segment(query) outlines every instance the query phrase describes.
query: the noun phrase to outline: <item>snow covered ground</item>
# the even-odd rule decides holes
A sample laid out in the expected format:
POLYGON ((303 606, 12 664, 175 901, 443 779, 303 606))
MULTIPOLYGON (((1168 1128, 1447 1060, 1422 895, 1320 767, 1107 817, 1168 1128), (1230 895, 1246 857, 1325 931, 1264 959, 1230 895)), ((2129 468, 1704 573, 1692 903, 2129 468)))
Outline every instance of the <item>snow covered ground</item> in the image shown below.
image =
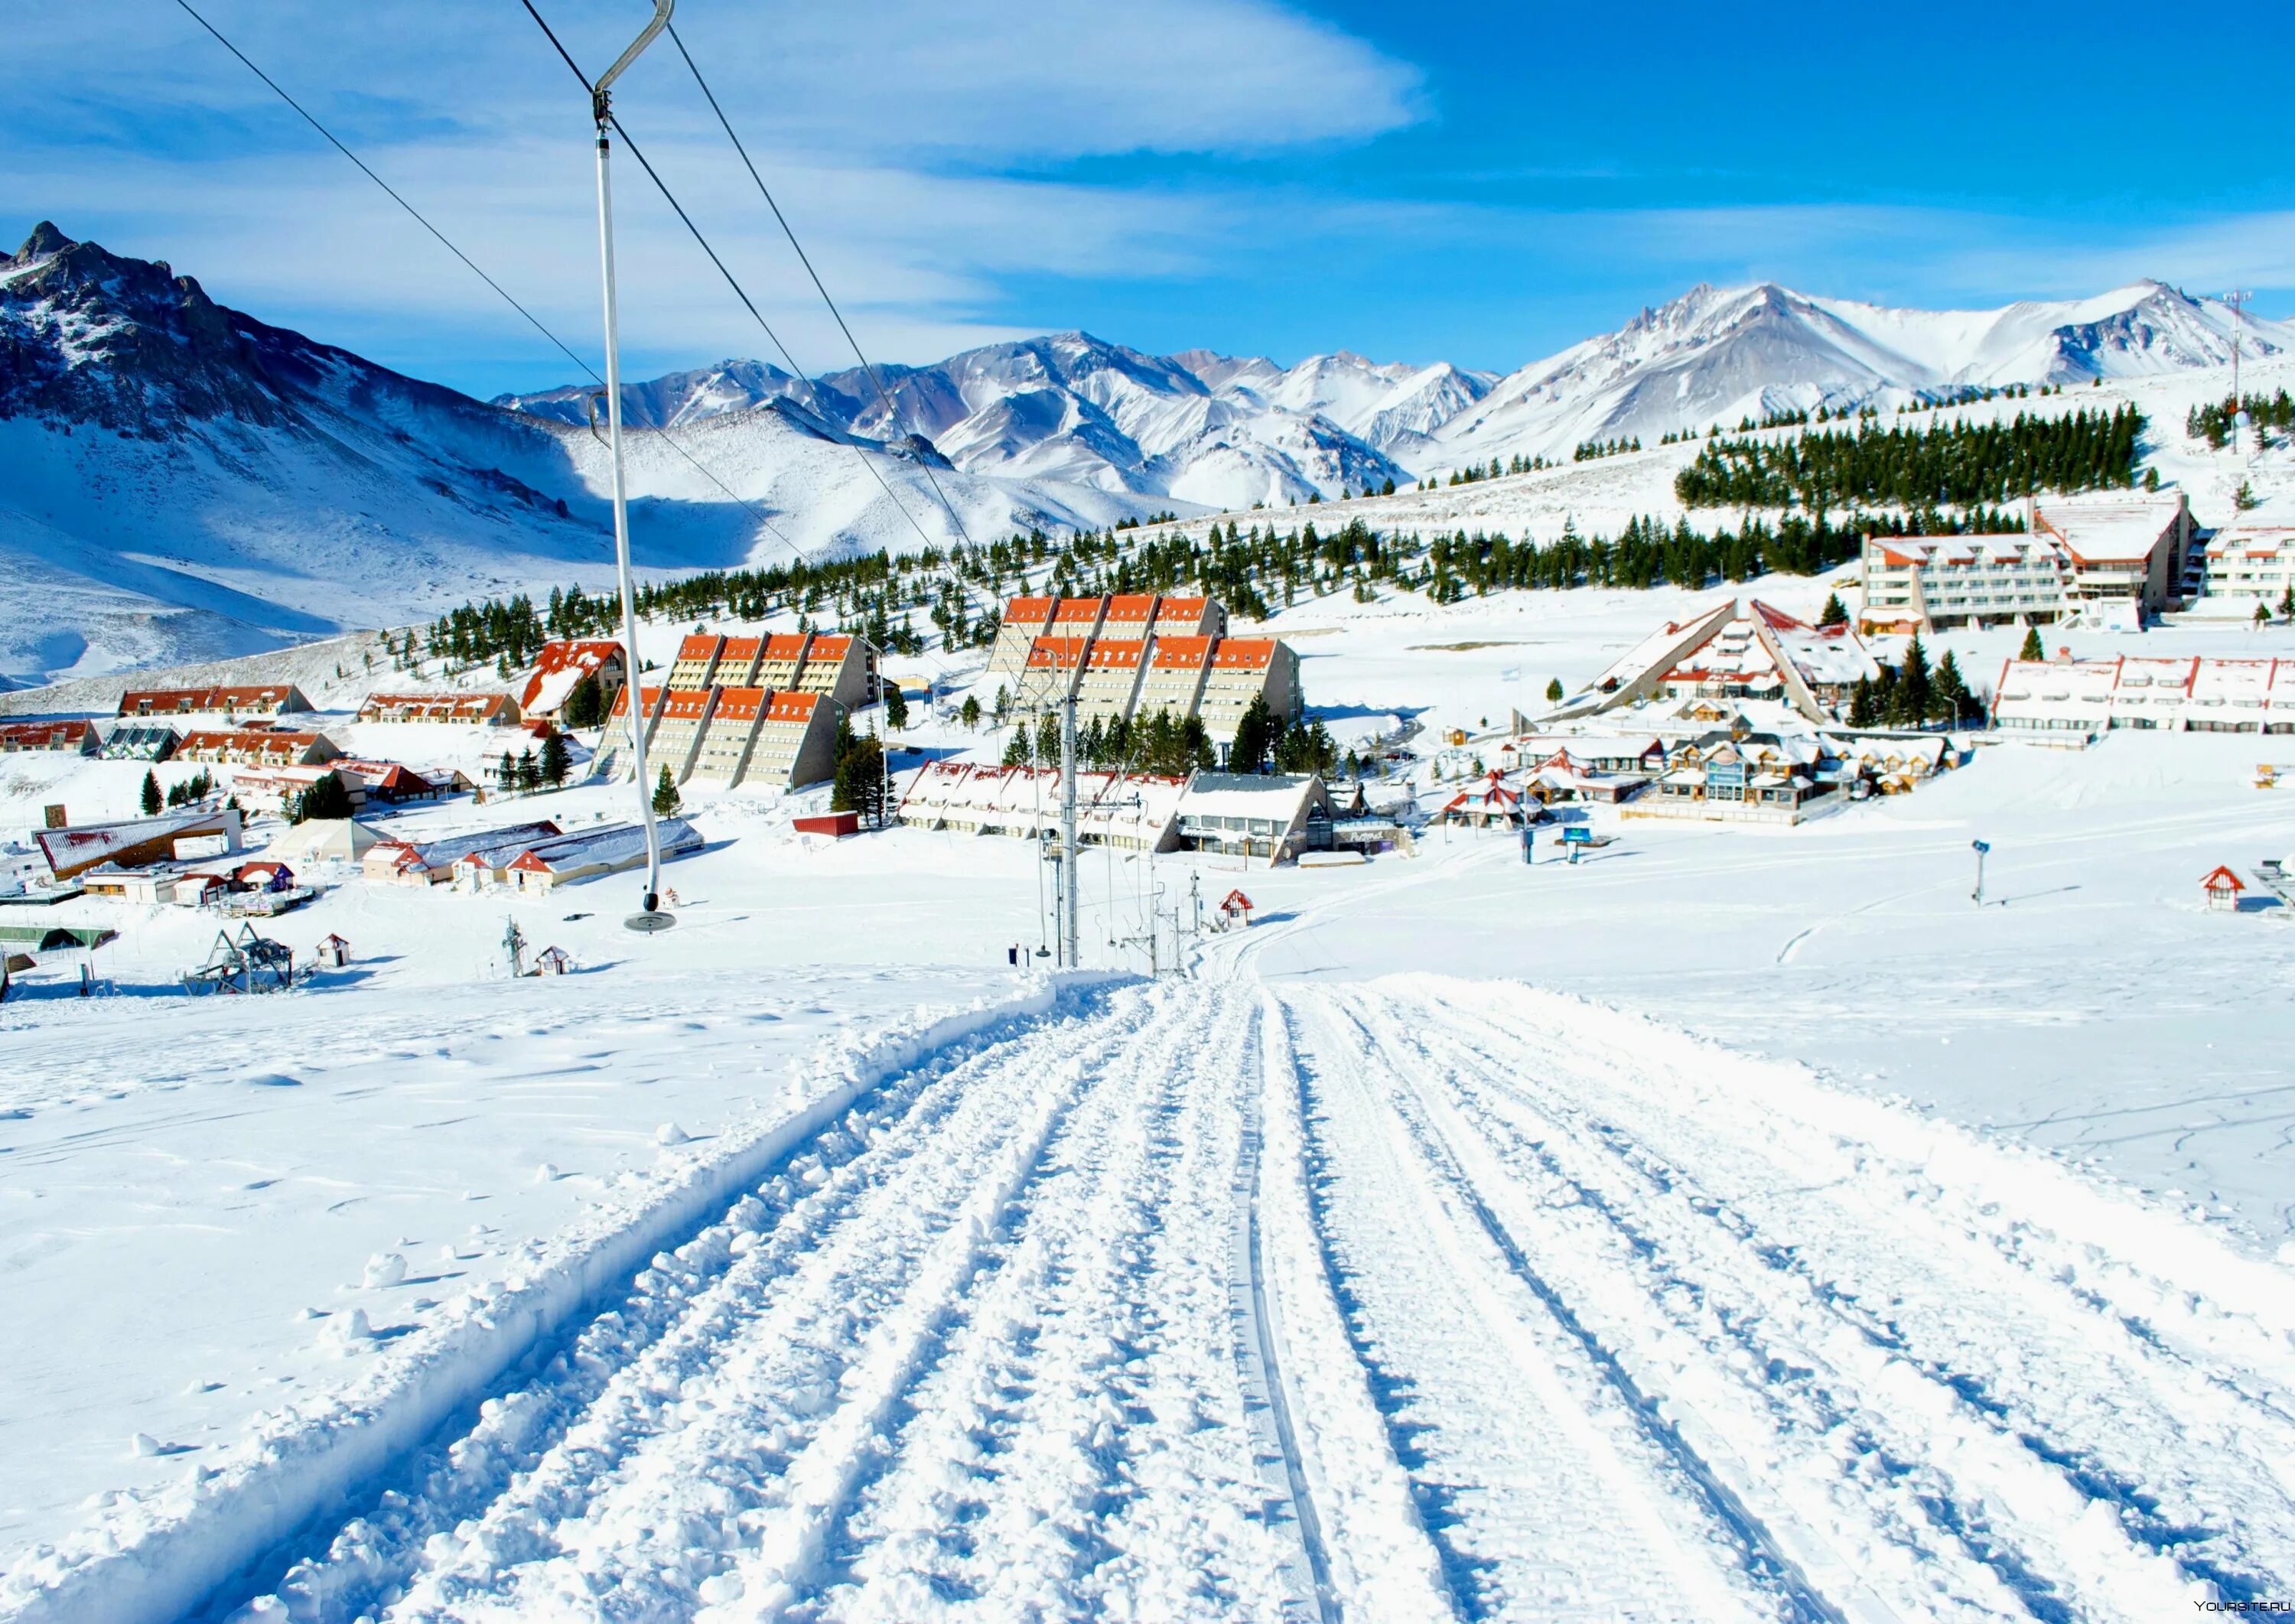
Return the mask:
MULTIPOLYGON (((2295 851, 2295 799, 2252 787, 2258 739, 2119 734, 2081 754, 2003 744, 1920 792, 1783 831, 1597 820, 1622 837, 1575 869, 1460 833, 1358 869, 1266 871, 1095 853, 1083 864, 1086 964, 1136 971, 1144 898, 1251 893, 1259 923, 1209 944, 1194 981, 1047 986, 1012 976, 1005 950, 1041 940, 1038 877, 1022 843, 903 830, 836 844, 791 835, 815 795, 692 793, 706 851, 669 869, 681 926, 652 940, 622 931, 627 877, 529 900, 372 887, 347 877, 269 928, 298 951, 339 931, 355 962, 286 997, 192 1004, 167 990, 216 928, 190 911, 80 900, 41 914, 123 930, 94 959, 120 996, 80 1001, 60 959, 0 1010, 0 1619, 309 1618, 2146 1618, 2196 1600, 2285 1599, 2295 1586, 2295 1486, 2289 1481, 2295 1105, 2276 1056, 2295 1020, 2295 934, 2275 910, 2203 911, 2199 876, 2295 851), (508 918, 582 967, 565 979, 509 981, 498 947, 508 918), (1986 908, 1971 903, 1973 837, 1993 843, 1986 908)), ((1303 652, 1307 695, 1340 729, 1494 723, 1715 594, 1577 592, 1296 605, 1275 622, 1303 652)), ((142 766, 26 755, 0 766, 0 831, 61 799, 81 818, 130 811, 142 766)), ((2135 636, 2070 635, 2076 652, 2289 653, 2283 632, 2180 625, 2135 636)), ((624 787, 395 818, 417 836, 477 820, 626 816, 624 787)), ((351 748, 477 765, 482 736, 351 725, 351 748)), ((1768 580, 1747 591, 1813 614, 1828 583, 1768 580)), ((2010 651, 2003 633, 1947 640, 1974 676, 2010 651)), ((927 723, 912 741, 941 749, 999 742, 927 723)))

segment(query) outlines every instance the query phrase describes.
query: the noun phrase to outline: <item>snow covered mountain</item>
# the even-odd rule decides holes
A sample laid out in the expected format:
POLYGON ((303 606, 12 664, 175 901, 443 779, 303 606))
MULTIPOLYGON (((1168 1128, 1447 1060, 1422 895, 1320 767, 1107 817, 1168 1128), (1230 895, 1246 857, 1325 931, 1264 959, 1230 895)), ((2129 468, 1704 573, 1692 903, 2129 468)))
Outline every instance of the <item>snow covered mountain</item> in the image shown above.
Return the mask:
MULTIPOLYGON (((0 685, 130 666, 225 658, 349 627, 403 623, 474 596, 608 579, 611 556, 605 457, 576 402, 559 419, 502 411, 215 304, 194 279, 72 239, 44 222, 17 253, 0 259, 0 591, 17 611, 0 623, 0 685)), ((675 445, 646 432, 630 439, 633 545, 641 564, 658 571, 720 567, 791 556, 957 539, 928 478, 929 446, 854 437, 786 397, 736 417, 686 415, 675 445)), ((933 472, 974 535, 1109 522, 1153 504, 1087 486, 978 477, 943 468, 933 472)))
MULTIPOLYGON (((960 469, 976 475, 1086 486, 1104 491, 1217 509, 1291 502, 1412 477, 1385 449, 1419 434, 1476 396, 1488 379, 1448 367, 1379 366, 1350 354, 1314 358, 1286 371, 1263 359, 1232 361, 1203 352, 1158 358, 1079 331, 968 349, 929 367, 879 366, 883 391, 859 368, 825 375, 810 386, 766 363, 741 359, 625 387, 625 421, 668 426, 768 409, 800 413, 821 428, 881 441, 927 441, 960 469)), ((581 425, 588 420, 587 389, 568 387, 497 397, 496 404, 581 425)))
MULTIPOLYGON (((858 370, 805 382, 763 362, 733 360, 625 387, 636 554, 645 568, 670 571, 958 539, 943 494, 973 537, 1100 524, 1169 507, 1193 512, 1303 502, 1519 454, 1564 458, 1582 440, 1659 435, 1783 409, 1893 403, 1965 388, 2179 372, 2227 363, 2234 325, 2226 306, 2147 282, 2089 299, 1956 313, 1895 309, 1760 287, 1704 287, 1503 379, 1452 366, 1378 363, 1343 350, 1292 365, 1195 349, 1161 358, 1075 331, 983 347, 929 365, 882 368, 883 394, 858 370)), ((348 627, 402 623, 473 596, 607 580, 611 557, 604 450, 590 427, 590 388, 572 386, 481 403, 221 306, 165 265, 120 257, 43 224, 0 268, 0 585, 20 611, 0 623, 0 684, 254 652, 348 627)), ((2246 318, 2239 333, 2250 357, 2295 352, 2295 324, 2246 318)))
MULTIPOLYGON (((2232 359, 2233 314, 2226 306, 2148 281, 2085 300, 2019 303, 1996 310, 1927 312, 1806 296, 1770 283, 1726 290, 1702 284, 1678 300, 1641 313, 1616 332, 1589 339, 1497 380, 1475 404, 1444 420, 1416 461, 1439 469, 1519 454, 1566 458, 1578 444, 1629 437, 1653 443, 1663 434, 1790 410, 1842 409, 1945 397, 1959 388, 2073 383, 2225 365, 2232 359)), ((2295 350, 2295 325, 2248 317, 2238 323, 2243 352, 2251 357, 2295 350)))

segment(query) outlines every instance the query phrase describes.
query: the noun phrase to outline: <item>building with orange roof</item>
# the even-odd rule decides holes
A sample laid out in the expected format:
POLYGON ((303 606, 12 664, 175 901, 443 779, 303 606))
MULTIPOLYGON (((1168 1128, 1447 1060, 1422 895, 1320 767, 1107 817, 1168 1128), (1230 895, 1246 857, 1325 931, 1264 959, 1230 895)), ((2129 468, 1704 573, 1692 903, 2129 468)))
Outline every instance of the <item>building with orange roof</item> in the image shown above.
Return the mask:
POLYGON ((1074 693, 1085 660, 1092 646, 1089 638, 1046 636, 1038 638, 1030 649, 1017 699, 1025 709, 1036 709, 1058 705, 1074 693))
POLYGON ((1134 702, 1134 714, 1145 717, 1164 710, 1181 722, 1197 714, 1215 640, 1208 636, 1156 635, 1134 702))
POLYGON ((448 691, 434 692, 372 692, 363 700, 358 713, 359 722, 394 723, 437 722, 468 725, 510 726, 522 720, 518 704, 507 693, 448 691))
MULTIPOLYGON (((669 691, 668 688, 641 684, 638 688, 641 720, 647 746, 650 749, 669 691)), ((617 691, 609 711, 604 746, 608 748, 627 739, 627 710, 629 690, 626 686, 617 691)))
POLYGON ((726 687, 743 687, 754 684, 765 641, 763 636, 729 636, 724 642, 713 679, 719 685, 726 687))
POLYGON ((682 782, 690 771, 720 691, 715 686, 691 689, 671 687, 667 690, 648 744, 650 771, 667 771, 673 782, 682 782))
POLYGON ((243 730, 196 730, 185 735, 173 755, 176 760, 260 767, 318 765, 334 760, 343 753, 324 736, 314 732, 247 729, 243 730))
POLYGON ((747 765, 739 781, 791 788, 826 780, 834 774, 837 706, 817 693, 773 694, 759 720, 747 765))
POLYGON ((1229 624, 1225 608, 1217 600, 1202 596, 1164 596, 1159 600, 1152 629, 1156 637, 1224 637, 1229 624))
POLYGON ((117 714, 123 718, 172 716, 210 716, 226 718, 308 712, 314 708, 297 685, 286 683, 257 685, 213 685, 182 689, 128 690, 120 698, 117 714))
POLYGON ((881 698, 880 657, 878 649, 864 638, 843 633, 814 633, 806 648, 804 662, 794 686, 796 691, 820 695, 849 710, 873 705, 881 698))
POLYGON ((1058 600, 1053 598, 1020 596, 1010 599, 1004 607, 1000 625, 987 668, 989 675, 1017 675, 1025 669, 1030 649, 1038 637, 1047 634, 1058 600))
POLYGON ((561 640, 546 643, 539 653, 535 669, 519 696, 519 707, 526 717, 555 717, 574 689, 587 677, 596 676, 609 706, 628 678, 621 643, 606 640, 561 640))
POLYGON ((53 751, 87 755, 95 750, 98 741, 94 730, 86 720, 0 723, 0 754, 29 751, 53 751))
POLYGON ((747 771, 758 729, 772 697, 772 691, 759 686, 718 688, 715 704, 695 752, 690 776, 697 779, 731 786, 739 783, 747 771))
POLYGON ((1098 720, 1102 725, 1131 717, 1153 645, 1149 640, 1104 636, 1091 646, 1076 681, 1078 726, 1098 720))
POLYGON ((765 638, 755 667, 748 679, 754 685, 775 691, 795 690, 804 660, 810 636, 804 633, 774 633, 765 638))
POLYGON ((1288 645, 1273 638, 1221 638, 1213 644, 1197 713, 1213 743, 1232 741, 1241 719, 1254 699, 1262 698, 1278 722, 1294 714, 1300 705, 1297 657, 1288 645))
POLYGON ((1098 633, 1099 641, 1141 643, 1151 635, 1160 599, 1153 594, 1119 594, 1107 598, 1098 633))
POLYGON ((723 636, 698 632, 682 639, 668 677, 668 686, 674 690, 701 690, 710 686, 726 640, 723 636))

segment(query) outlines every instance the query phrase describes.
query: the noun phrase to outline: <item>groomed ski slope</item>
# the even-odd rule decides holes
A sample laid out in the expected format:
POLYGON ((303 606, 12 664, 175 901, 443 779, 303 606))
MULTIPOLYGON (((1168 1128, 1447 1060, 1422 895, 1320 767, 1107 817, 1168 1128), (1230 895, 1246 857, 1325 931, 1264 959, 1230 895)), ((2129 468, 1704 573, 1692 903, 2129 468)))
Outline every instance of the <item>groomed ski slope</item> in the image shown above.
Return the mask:
MULTIPOLYGON (((1511 984, 1413 976, 1313 987, 1229 979, 1070 988, 1045 1016, 984 1025, 873 1081, 760 1179, 603 1294, 435 1435, 192 1610, 195 1616, 341 1620, 1705 1620, 2150 1619, 2295 1593, 2295 1300, 2282 1269, 2059 1165, 1616 1011, 1511 984)), ((69 1588, 17 1595, 18 1618, 80 1618, 69 1588)))

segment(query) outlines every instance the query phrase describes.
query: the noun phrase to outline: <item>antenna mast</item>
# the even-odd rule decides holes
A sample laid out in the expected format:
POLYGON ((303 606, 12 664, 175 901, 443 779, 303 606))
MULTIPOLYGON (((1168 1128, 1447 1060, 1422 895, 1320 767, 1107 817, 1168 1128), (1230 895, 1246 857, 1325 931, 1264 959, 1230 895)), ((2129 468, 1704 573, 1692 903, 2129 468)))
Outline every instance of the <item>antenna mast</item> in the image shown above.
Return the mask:
POLYGON ((646 851, 646 877, 641 911, 625 919, 628 928, 643 932, 664 931, 674 923, 674 917, 659 910, 660 846, 648 774, 641 665, 639 661, 623 453, 617 333, 617 311, 609 171, 610 86, 668 24, 675 0, 654 0, 655 12, 644 29, 592 86, 592 113, 596 132, 596 165, 602 267, 606 379, 613 515, 621 605, 630 736, 646 851))

